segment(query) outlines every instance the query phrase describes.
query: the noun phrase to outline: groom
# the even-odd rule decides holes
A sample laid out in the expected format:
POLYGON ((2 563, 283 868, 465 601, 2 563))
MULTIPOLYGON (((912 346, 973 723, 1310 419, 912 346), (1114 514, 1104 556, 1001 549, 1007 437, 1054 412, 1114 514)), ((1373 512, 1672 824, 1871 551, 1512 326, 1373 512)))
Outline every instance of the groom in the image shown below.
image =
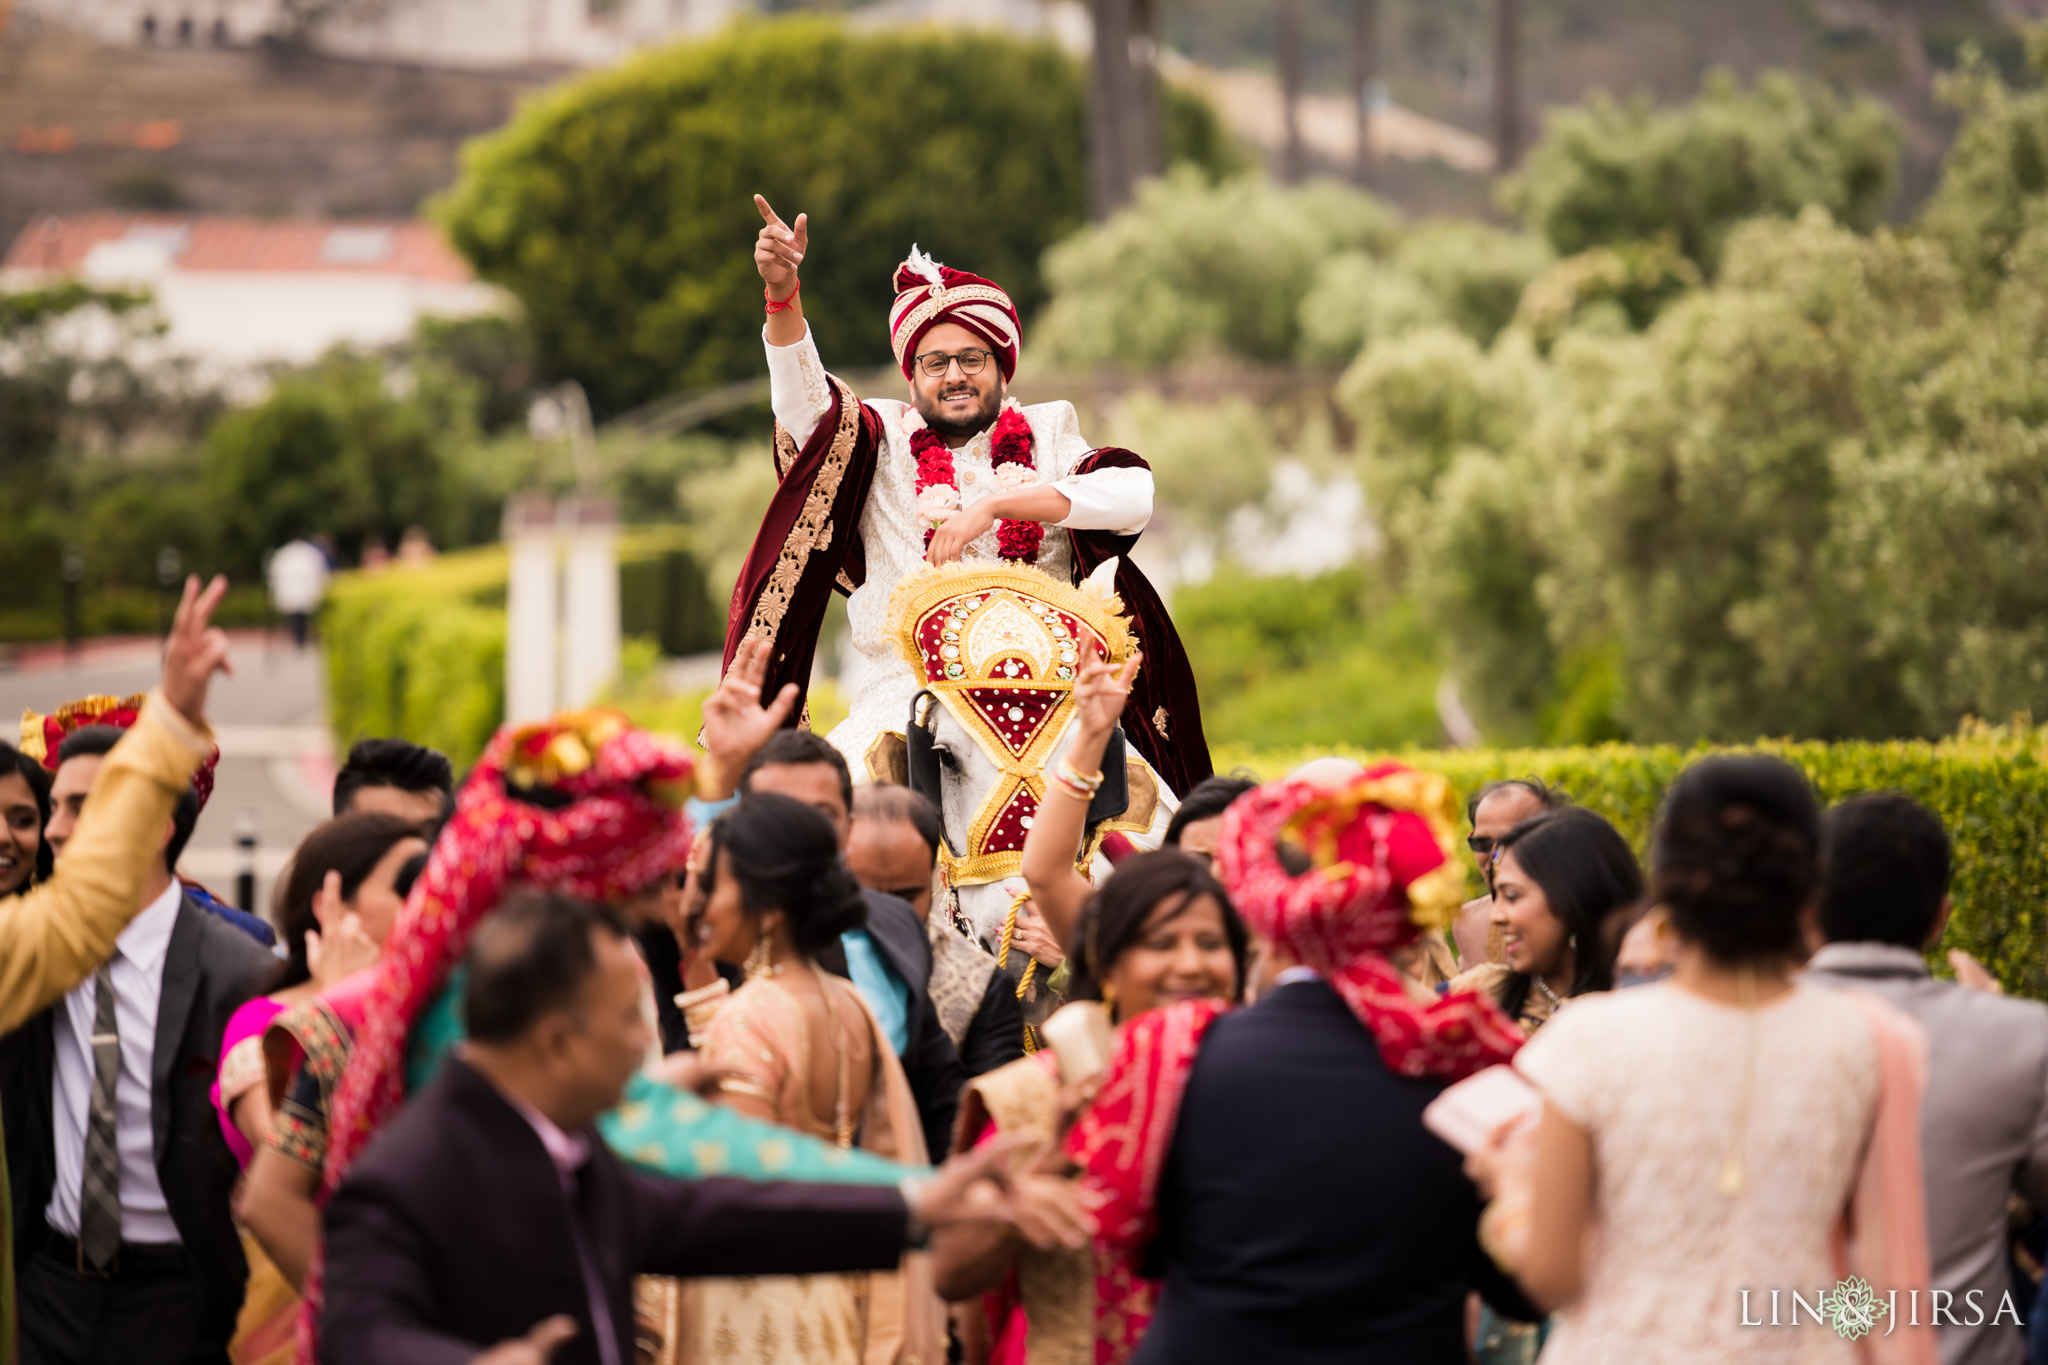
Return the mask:
POLYGON ((1150 467, 1131 451, 1087 445, 1070 402, 1020 407, 1005 398, 1018 358, 1021 324, 1008 294, 988 280, 939 265, 915 249, 894 277, 898 294, 889 319, 892 348, 909 385, 908 402, 873 398, 863 403, 823 367, 803 314, 799 272, 809 241, 805 214, 790 227, 757 195, 762 219, 754 257, 766 287, 766 341, 780 483, 733 594, 725 645, 726 665, 750 633, 776 640, 763 697, 808 681, 820 625, 834 588, 848 594, 852 642, 866 660, 847 720, 829 736, 857 771, 878 772, 868 757, 885 732, 903 732, 920 682, 896 654, 889 601, 897 584, 924 563, 1027 563, 1072 584, 1110 558, 1119 558, 1115 581, 1147 659, 1122 719, 1125 734, 1178 794, 1212 772, 1192 677, 1162 600, 1127 557, 1153 511, 1150 467))

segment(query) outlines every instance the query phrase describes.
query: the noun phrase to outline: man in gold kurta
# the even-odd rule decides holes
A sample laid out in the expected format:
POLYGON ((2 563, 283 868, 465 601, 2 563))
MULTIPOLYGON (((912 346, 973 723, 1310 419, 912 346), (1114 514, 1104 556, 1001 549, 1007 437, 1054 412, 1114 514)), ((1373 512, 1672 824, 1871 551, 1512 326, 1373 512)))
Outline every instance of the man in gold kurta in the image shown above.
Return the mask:
MULTIPOLYGON (((174 805, 214 746, 203 716, 212 673, 227 668, 228 642, 223 632, 210 627, 210 616, 227 588, 219 577, 202 592, 195 577, 188 582, 166 646, 160 688, 150 696, 138 720, 104 760, 64 859, 50 879, 12 898, 0 899, 0 1036, 12 1032, 83 981, 114 951, 117 937, 144 904, 142 892, 174 805)), ((15 1330, 11 1236, 0 1237, 0 1365, 15 1360, 15 1330)), ((0 1229, 13 1229, 4 1161, 0 1159, 0 1229)))

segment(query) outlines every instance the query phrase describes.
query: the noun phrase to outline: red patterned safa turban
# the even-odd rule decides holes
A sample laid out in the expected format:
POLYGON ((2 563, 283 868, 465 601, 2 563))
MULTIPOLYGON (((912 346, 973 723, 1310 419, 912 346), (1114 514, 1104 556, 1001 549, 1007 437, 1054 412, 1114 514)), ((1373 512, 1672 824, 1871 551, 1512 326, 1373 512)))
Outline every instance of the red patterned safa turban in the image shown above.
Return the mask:
POLYGON ((1226 812, 1216 857, 1219 876, 1251 929, 1322 974, 1374 1036, 1384 1060, 1397 1074, 1459 1079, 1512 1056, 1523 1040, 1519 1030, 1484 992, 1462 992, 1423 1003, 1411 997, 1387 953, 1414 940, 1423 928, 1447 924, 1462 899, 1462 866, 1455 856, 1456 802, 1443 777, 1382 762, 1333 790, 1298 777, 1267 784, 1241 798, 1226 812), (1289 871, 1282 849, 1307 856, 1306 871, 1289 871))
POLYGON ((1013 378, 1022 337, 1019 315, 1008 294, 988 279, 940 265, 913 245, 911 255, 899 268, 893 280, 898 293, 890 314, 890 328, 893 351, 906 378, 912 377, 917 344, 932 327, 947 322, 959 324, 983 339, 991 347, 1006 382, 1013 378))
MULTIPOLYGON (((46 716, 28 710, 22 714, 20 751, 54 773, 59 766, 59 752, 63 739, 75 731, 97 726, 106 726, 125 731, 136 723, 146 699, 141 693, 124 698, 95 694, 60 706, 46 716)), ((220 754, 217 744, 194 774, 193 787, 201 810, 212 794, 220 754)))

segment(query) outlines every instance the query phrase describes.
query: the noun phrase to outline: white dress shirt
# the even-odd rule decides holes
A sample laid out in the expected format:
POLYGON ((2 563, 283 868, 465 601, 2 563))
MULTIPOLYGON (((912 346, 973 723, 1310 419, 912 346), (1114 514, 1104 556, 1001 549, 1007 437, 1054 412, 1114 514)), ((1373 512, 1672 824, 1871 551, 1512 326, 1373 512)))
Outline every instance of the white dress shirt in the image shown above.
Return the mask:
MULTIPOLYGON (((827 737, 862 775, 866 752, 879 732, 903 730, 920 681, 900 660, 889 609, 896 584, 924 563, 924 533, 930 523, 916 506, 915 461, 903 420, 910 406, 896 399, 869 399, 865 404, 882 419, 884 445, 859 523, 867 581, 847 599, 851 641, 863 660, 846 719, 827 737)), ((1091 452, 1072 404, 1062 401, 1023 407, 1033 435, 1033 459, 1041 481, 1069 499, 1069 515, 1048 526, 1136 535, 1147 525, 1153 512, 1154 484, 1150 470, 1114 468, 1076 475, 1072 469, 1091 452)), ((772 407, 782 428, 801 446, 811 437, 830 407, 832 390, 808 326, 803 341, 787 347, 766 345, 772 407)), ((986 430, 952 453, 963 508, 997 493, 991 433, 986 430)), ((1070 537, 1050 531, 1043 539, 1036 566, 1060 582, 1071 582, 1075 565, 1070 537)), ((965 564, 999 564, 997 529, 992 527, 962 552, 965 564)))
MULTIPOLYGON (((184 892, 175 877, 168 888, 130 923, 117 938, 111 970, 122 1067, 116 1089, 117 1134, 123 1241, 173 1245, 181 1240, 171 1218, 155 1164, 152 1095, 154 1045, 165 960, 184 892)), ((84 1149, 95 1066, 91 1043, 97 1007, 97 980, 91 976, 67 994, 55 1014, 53 1104, 56 1181, 45 1219, 57 1232, 74 1238, 79 1234, 84 1149)))

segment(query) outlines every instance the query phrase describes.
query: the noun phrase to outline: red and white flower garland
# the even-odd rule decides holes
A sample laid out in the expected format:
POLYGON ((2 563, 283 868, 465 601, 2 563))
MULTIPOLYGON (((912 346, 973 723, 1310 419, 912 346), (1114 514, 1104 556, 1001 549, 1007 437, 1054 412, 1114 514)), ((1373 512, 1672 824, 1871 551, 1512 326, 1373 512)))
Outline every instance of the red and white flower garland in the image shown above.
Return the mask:
MULTIPOLYGON (((929 523, 923 536, 927 549, 937 527, 962 507, 953 453, 940 435, 928 426, 914 409, 907 409, 901 425, 910 433, 911 450, 916 461, 915 485, 918 511, 929 523)), ((991 461, 999 491, 1008 491, 1040 482, 1033 456, 1033 435, 1019 405, 1006 403, 992 430, 991 461)), ((998 523, 998 548, 1002 560, 1034 564, 1044 539, 1044 525, 1031 520, 1005 519, 998 523)))

